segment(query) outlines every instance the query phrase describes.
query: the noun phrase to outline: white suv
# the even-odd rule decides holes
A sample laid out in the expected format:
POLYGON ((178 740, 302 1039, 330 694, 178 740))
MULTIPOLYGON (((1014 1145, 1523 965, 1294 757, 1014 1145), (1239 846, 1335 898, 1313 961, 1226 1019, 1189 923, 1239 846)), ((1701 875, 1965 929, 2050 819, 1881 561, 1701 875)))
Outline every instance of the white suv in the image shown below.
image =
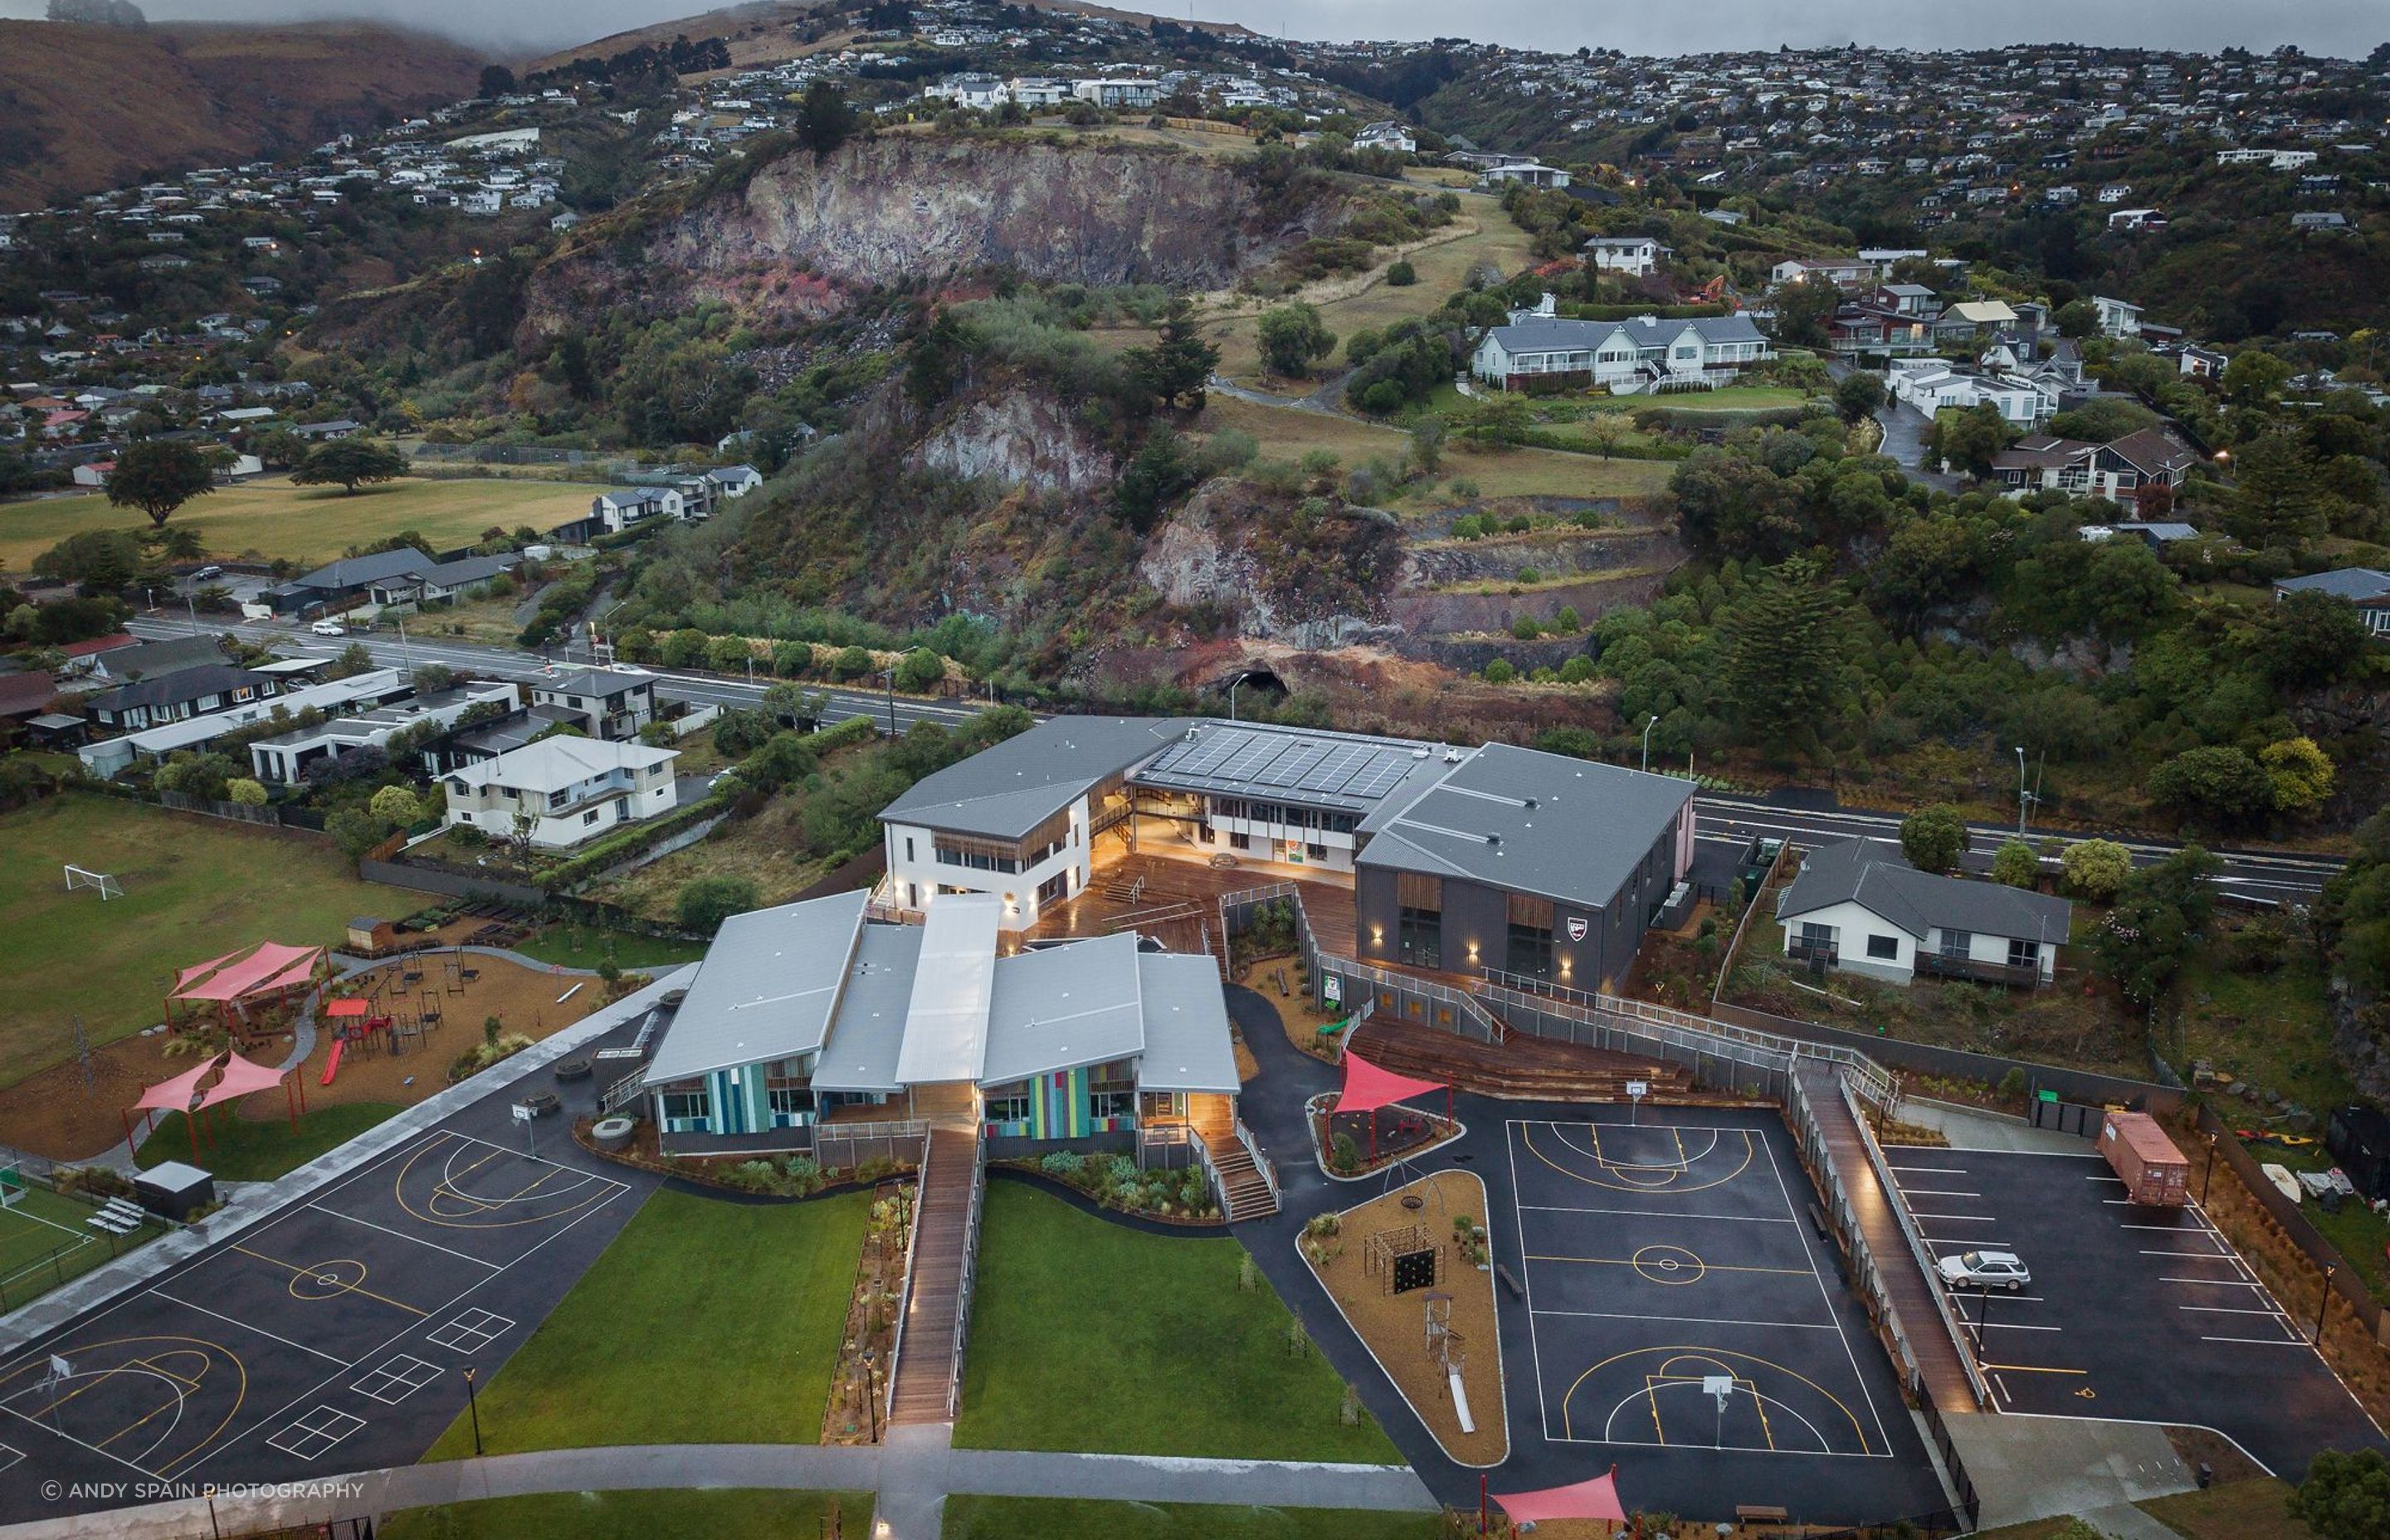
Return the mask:
POLYGON ((337 621, 327 619, 316 621, 310 625, 309 629, 312 634, 320 636, 339 637, 346 635, 345 628, 337 621))
POLYGON ((1998 1251, 1972 1251, 1940 1258, 1937 1265, 1944 1283, 1949 1286, 1969 1286, 1984 1289, 2001 1287, 2015 1292, 2031 1282, 2030 1271, 2016 1254, 1998 1251))

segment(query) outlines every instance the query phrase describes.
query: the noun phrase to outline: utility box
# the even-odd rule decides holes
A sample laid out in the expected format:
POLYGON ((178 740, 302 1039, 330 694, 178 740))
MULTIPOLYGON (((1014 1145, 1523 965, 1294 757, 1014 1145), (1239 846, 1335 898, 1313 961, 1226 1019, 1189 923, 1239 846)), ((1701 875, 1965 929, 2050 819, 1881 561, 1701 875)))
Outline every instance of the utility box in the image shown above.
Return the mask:
POLYGON ((186 1223, 194 1212, 213 1202, 212 1174, 180 1161, 165 1161, 135 1177, 135 1196, 141 1208, 173 1221, 186 1223))
POLYGON ((2125 1182, 2130 1201, 2139 1205, 2178 1207, 2189 1202, 2188 1162, 2153 1118, 2144 1113, 2112 1111, 2104 1115, 2097 1146, 2117 1176, 2125 1182))

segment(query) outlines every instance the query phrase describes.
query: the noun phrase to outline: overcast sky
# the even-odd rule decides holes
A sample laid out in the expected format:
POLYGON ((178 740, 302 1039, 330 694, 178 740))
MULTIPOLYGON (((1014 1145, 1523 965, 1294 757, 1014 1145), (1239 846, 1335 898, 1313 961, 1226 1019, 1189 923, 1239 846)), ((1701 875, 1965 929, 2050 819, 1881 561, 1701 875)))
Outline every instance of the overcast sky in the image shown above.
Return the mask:
MULTIPOLYGON (((2287 42, 2317 53, 2359 58, 2390 36, 2390 6, 2382 0, 2007 0, 2004 4, 1899 6, 1870 0, 1702 0, 1698 4, 1606 3, 1602 0, 1484 0, 1459 6, 1447 0, 1194 0, 1197 16, 1238 21, 1273 34, 1310 38, 1424 38, 1441 33, 1565 52, 1585 45, 1649 53, 1865 44, 1883 46, 1970 47, 2024 41, 2062 41, 2211 51, 2232 45, 2265 50, 2287 42)), ((315 15, 374 15, 395 22, 443 31, 495 50, 547 49, 701 11, 707 0, 141 0, 152 19, 265 19, 315 15)), ((39 15, 43 0, 0 0, 0 15, 39 15)), ((1144 0, 1173 16, 1186 16, 1186 0, 1144 0)))

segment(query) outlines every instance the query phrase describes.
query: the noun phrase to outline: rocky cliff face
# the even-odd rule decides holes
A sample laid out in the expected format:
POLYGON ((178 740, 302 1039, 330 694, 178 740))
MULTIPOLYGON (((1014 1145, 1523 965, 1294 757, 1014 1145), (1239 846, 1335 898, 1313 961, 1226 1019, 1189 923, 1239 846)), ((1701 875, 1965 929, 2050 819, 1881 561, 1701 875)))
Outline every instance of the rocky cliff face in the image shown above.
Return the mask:
POLYGON ((1217 480, 1207 483, 1150 536, 1138 563, 1138 575, 1168 604, 1181 610, 1219 617, 1239 636, 1307 648, 1336 648, 1384 634, 1384 598, 1399 562, 1399 533, 1391 520, 1369 509, 1345 508, 1319 517, 1283 508, 1240 481, 1217 480))
POLYGON ((1043 393, 1020 392, 974 401, 929 430, 911 454, 917 467, 969 480, 992 479, 1008 489, 1022 488, 1043 494, 1092 493, 1109 487, 1118 468, 1114 455, 1088 433, 1057 401, 1043 393))
POLYGON ((698 302, 724 302, 756 319, 801 318, 836 307, 842 292, 914 278, 937 282, 957 274, 1006 267, 1040 280, 1094 284, 1156 283, 1189 289, 1222 288, 1290 245, 1339 224, 1343 207, 1330 196, 1267 211, 1232 165, 1193 154, 1107 143, 886 134, 852 143, 826 158, 795 149, 635 238, 586 243, 543 271, 533 283, 530 320, 534 331, 554 332, 572 316, 615 305, 662 314, 698 302))

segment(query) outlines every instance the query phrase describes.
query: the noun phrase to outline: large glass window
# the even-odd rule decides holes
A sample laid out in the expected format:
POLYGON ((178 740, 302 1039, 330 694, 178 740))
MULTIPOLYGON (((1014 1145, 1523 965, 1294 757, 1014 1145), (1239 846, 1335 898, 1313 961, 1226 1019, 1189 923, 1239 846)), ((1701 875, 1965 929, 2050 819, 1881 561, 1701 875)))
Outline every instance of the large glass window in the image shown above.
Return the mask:
POLYGON ((1030 1120, 1032 1100, 1027 1084, 1017 1083, 1011 1085, 994 1088, 986 1093, 983 1103, 983 1120, 992 1123, 1025 1123, 1030 1120))
POLYGON ((667 1090, 662 1095, 662 1115, 667 1124, 706 1122, 710 1117, 710 1095, 704 1088, 687 1090, 667 1090))
POLYGON ((1529 977, 1548 977, 1552 970, 1554 906, 1549 900, 1511 893, 1506 900, 1508 927, 1505 967, 1510 972, 1529 977))

